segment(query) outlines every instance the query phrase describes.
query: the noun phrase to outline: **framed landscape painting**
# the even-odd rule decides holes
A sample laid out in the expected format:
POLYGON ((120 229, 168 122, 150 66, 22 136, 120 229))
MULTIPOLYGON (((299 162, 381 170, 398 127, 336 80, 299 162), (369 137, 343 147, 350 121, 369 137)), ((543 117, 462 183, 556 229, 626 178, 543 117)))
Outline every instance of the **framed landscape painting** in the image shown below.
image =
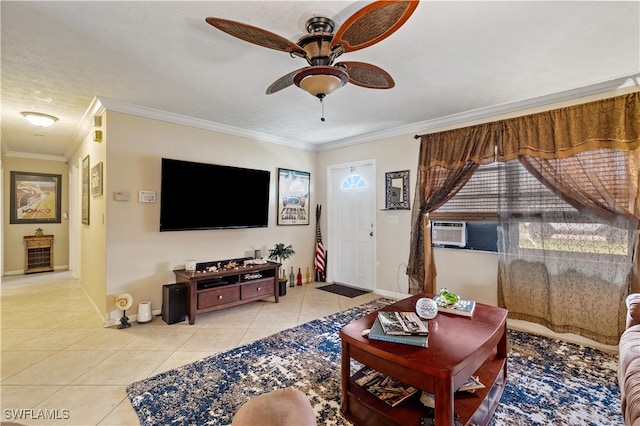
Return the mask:
POLYGON ((309 225, 309 201, 310 173, 301 171, 279 168, 278 171, 278 197, 277 204, 278 208, 277 217, 277 225, 309 225))
POLYGON ((31 223, 61 223, 61 192, 62 176, 55 174, 36 173, 26 172, 11 171, 10 176, 10 224, 31 223))

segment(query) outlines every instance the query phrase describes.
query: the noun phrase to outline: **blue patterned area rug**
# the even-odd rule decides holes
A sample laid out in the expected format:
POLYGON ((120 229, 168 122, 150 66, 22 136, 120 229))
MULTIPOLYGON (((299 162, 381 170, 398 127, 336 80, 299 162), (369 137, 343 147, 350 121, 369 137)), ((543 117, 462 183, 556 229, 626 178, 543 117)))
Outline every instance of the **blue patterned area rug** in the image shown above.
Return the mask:
MULTIPOLYGON (((340 328, 358 318, 391 302, 388 298, 378 300, 289 329, 266 338, 132 384, 126 390, 142 425, 228 425, 239 407, 253 397, 272 390, 292 386, 306 393, 316 413, 318 425, 351 425, 339 415, 340 397, 340 340, 338 334, 340 328)), ((623 425, 620 410, 620 394, 617 383, 618 356, 597 350, 536 335, 509 330, 508 381, 500 404, 490 425, 623 425)))

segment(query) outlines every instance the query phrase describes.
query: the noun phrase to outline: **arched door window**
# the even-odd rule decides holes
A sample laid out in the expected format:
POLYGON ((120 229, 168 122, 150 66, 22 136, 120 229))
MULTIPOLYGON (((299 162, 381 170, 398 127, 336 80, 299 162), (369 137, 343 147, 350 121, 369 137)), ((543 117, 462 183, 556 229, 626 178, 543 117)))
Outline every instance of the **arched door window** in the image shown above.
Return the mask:
POLYGON ((355 174, 351 174, 346 176, 342 182, 341 187, 342 190, 363 189, 368 187, 367 183, 362 176, 355 174))

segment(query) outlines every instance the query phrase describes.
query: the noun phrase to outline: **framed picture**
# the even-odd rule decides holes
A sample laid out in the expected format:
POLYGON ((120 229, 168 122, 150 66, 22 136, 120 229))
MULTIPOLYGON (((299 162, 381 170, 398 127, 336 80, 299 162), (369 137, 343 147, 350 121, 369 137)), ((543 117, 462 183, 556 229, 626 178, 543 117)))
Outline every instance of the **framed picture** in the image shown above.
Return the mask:
POLYGON ((310 172, 305 172, 279 168, 278 171, 278 180, 277 225, 309 225, 309 208, 310 172))
POLYGON ((91 168, 91 195, 93 196, 102 195, 103 191, 102 174, 103 176, 103 164, 104 163, 100 162, 91 168))
POLYGON ((82 161, 82 195, 81 197, 82 223, 89 225, 89 219, 90 199, 89 195, 90 177, 90 158, 88 154, 82 161))
POLYGON ((390 210, 405 209, 410 209, 409 202, 409 170, 404 171, 388 172, 385 175, 385 181, 386 209, 390 210))
POLYGON ((10 176, 10 224, 33 223, 61 223, 61 194, 62 176, 54 174, 36 173, 11 171, 10 176))

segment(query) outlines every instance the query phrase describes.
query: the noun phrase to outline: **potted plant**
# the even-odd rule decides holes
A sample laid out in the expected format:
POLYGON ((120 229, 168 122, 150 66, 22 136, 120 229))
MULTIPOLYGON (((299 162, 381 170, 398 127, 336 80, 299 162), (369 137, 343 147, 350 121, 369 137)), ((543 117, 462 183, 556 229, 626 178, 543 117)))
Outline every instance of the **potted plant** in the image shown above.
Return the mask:
MULTIPOLYGON (((276 243, 273 249, 269 249, 268 260, 274 260, 282 264, 286 260, 292 257, 295 253, 295 252, 291 245, 285 246, 285 243, 276 243)), ((279 279, 280 287, 280 296, 286 295, 286 283, 287 281, 285 268, 282 266, 282 271, 279 279)))
POLYGON ((35 231, 35 236, 43 236, 44 234, 44 232, 42 228, 37 228, 35 231))
POLYGON ((269 249, 269 253, 268 258, 270 260, 274 260, 282 264, 286 260, 292 257, 295 253, 295 252, 291 245, 285 246, 284 243, 276 243, 273 249, 269 249))

